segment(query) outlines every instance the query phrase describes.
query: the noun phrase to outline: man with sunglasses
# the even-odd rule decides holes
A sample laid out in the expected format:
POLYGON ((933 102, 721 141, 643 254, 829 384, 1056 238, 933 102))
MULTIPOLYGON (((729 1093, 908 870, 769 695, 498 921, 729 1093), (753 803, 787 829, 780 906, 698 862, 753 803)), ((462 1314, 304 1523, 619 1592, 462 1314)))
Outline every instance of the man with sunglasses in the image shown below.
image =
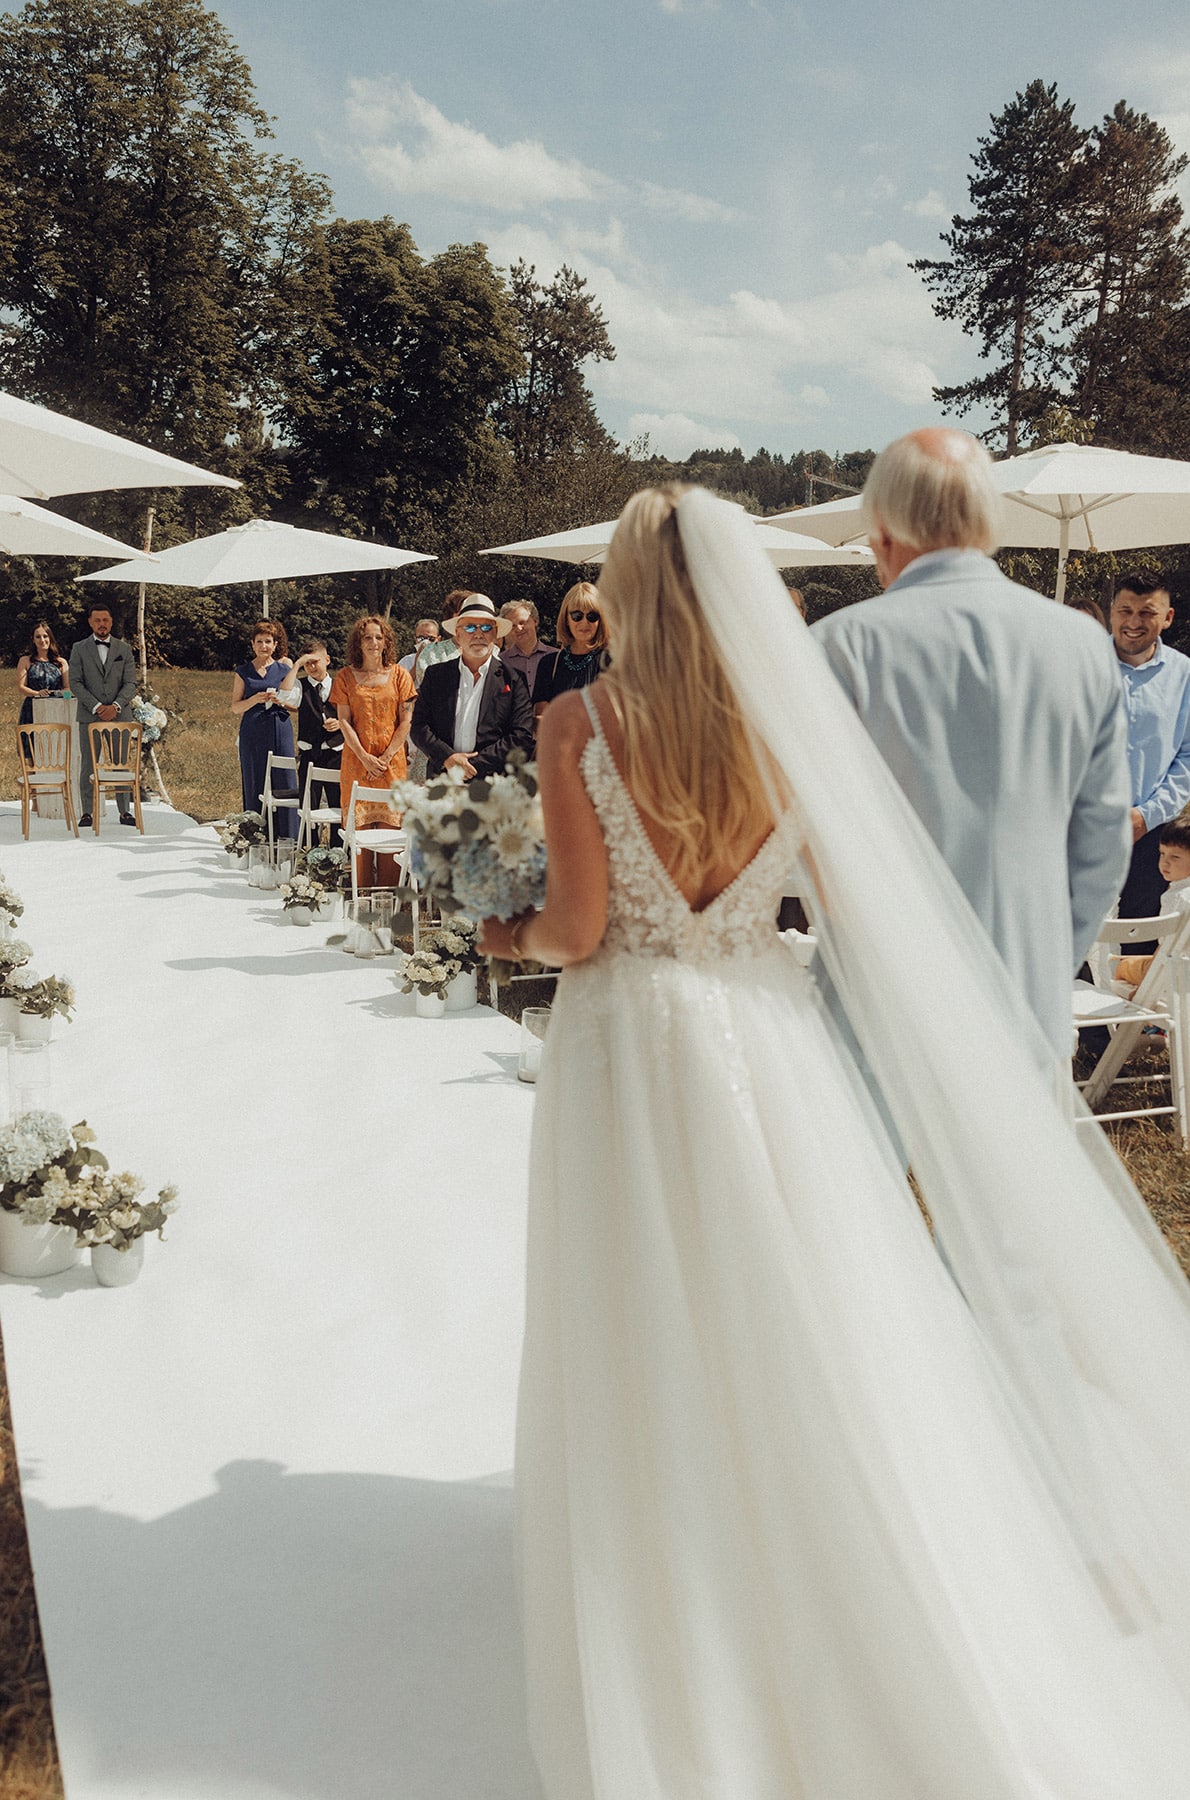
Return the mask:
POLYGON ((506 666, 496 652, 498 643, 512 629, 508 620, 498 616, 493 600, 481 593, 469 593, 455 616, 443 621, 443 630, 454 639, 459 651, 458 660, 434 664, 425 670, 414 710, 411 733, 414 744, 427 756, 427 774, 431 779, 448 768, 459 767, 467 779, 503 772, 509 752, 518 748, 531 755, 533 747, 533 710, 527 686, 518 671, 506 666))

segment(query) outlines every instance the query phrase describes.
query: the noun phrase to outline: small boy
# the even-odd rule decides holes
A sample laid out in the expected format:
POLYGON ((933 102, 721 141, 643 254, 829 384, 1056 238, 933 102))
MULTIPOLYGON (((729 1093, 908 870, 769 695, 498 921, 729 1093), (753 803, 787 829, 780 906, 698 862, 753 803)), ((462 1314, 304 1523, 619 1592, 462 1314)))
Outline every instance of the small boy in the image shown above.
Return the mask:
MULTIPOLYGON (((311 765, 330 768, 338 767, 342 750, 342 737, 337 708, 330 705, 331 676, 329 670, 329 652, 323 642, 311 639, 304 645, 281 691, 281 698, 297 712, 296 731, 299 764, 298 789, 304 795, 307 771, 311 765)), ((311 802, 314 807, 338 804, 338 790, 319 781, 312 784, 311 802)), ((338 843, 337 829, 332 835, 332 841, 338 843)))
MULTIPOLYGON (((1161 832, 1158 861, 1160 874, 1169 884, 1161 899, 1160 912, 1164 915, 1190 910, 1190 819, 1180 818, 1165 826, 1161 832)), ((1113 988, 1125 998, 1132 998, 1153 960, 1152 956, 1134 956, 1122 957, 1116 966, 1113 988)))

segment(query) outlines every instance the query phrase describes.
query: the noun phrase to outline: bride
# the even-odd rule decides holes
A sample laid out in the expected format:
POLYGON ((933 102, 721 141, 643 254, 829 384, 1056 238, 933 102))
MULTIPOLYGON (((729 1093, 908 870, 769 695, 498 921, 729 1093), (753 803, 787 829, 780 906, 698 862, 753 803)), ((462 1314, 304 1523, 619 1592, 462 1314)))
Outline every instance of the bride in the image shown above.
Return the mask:
POLYGON ((1045 1047, 962 896, 843 697, 738 510, 696 489, 640 493, 622 514, 599 587, 618 657, 609 675, 548 709, 538 744, 550 868, 545 910, 509 926, 487 922, 485 948, 564 966, 538 1093, 531 1172, 528 1304, 517 1443, 520 1552, 532 1742, 548 1800, 1184 1800, 1190 1778, 1190 1310, 1187 1287, 1097 1126, 1076 1124, 1044 1075, 1045 1047), (824 956, 905 1149, 895 1148, 808 975, 774 931, 780 895, 812 893, 824 956), (902 1170, 907 1155, 954 1274, 947 1273, 902 1170), (930 944, 928 992, 913 947, 930 944))

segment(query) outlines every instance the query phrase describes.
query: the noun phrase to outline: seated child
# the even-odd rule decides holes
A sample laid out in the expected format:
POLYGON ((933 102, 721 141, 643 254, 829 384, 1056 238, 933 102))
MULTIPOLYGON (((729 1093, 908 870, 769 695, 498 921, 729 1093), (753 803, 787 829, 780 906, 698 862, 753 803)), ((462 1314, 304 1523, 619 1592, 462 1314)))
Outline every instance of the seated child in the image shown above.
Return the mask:
MULTIPOLYGON (((1161 899, 1160 912, 1166 915, 1190 909, 1190 819, 1181 818, 1166 825, 1161 832, 1159 855, 1159 869, 1162 876, 1169 884, 1161 899)), ((1116 967, 1112 987, 1125 998, 1132 998, 1153 960, 1151 955, 1121 957, 1116 967)))

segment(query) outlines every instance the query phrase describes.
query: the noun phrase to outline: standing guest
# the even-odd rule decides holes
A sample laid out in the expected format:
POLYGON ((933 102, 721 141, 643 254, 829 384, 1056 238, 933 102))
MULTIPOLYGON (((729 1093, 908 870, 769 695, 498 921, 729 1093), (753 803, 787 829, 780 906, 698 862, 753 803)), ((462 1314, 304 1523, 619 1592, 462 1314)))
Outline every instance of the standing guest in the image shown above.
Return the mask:
POLYGON ((1112 905, 1127 858, 1127 776, 1124 715, 1110 644, 1089 622, 1009 581, 992 561, 998 508, 987 453, 969 433, 929 427, 899 439, 876 457, 863 491, 863 512, 883 596, 838 610, 812 628, 835 674, 992 940, 1058 1056, 1068 1061, 1072 1036, 1070 983, 1112 905))
MULTIPOLYGON (((89 609, 87 619, 91 634, 72 645, 68 671, 69 687, 76 701, 80 744, 80 828, 92 825, 92 763, 89 727, 93 724, 127 720, 136 685, 135 659, 130 644, 113 636, 113 616, 108 606, 97 603, 89 609)), ((120 823, 136 828, 131 791, 121 790, 116 793, 120 823)))
POLYGON ((531 695, 534 690, 537 671, 541 663, 555 653, 555 647, 539 637, 539 614, 535 604, 526 600, 513 600, 500 608, 501 617, 509 621, 512 630, 500 647, 500 658, 506 666, 517 670, 522 676, 531 695))
POLYGON ((28 645, 17 666, 17 686, 23 697, 18 723, 27 724, 33 721, 33 698, 48 695, 62 695, 69 687, 69 665, 61 654, 52 630, 46 621, 41 621, 35 627, 28 645))
POLYGON ((1089 596, 1077 596, 1065 602, 1072 610, 1080 612, 1091 618, 1105 630, 1108 630, 1108 621, 1099 603, 1089 596))
POLYGON ((399 659, 398 666, 404 669, 413 676, 416 662, 423 649, 429 645, 438 642, 440 637, 440 630, 437 622, 432 619, 421 619, 416 622, 414 630, 414 650, 399 659))
MULTIPOLYGON (((374 614, 357 619, 348 642, 346 666, 335 675, 330 695, 342 727, 341 790, 345 824, 354 786, 387 788, 406 778, 406 747, 416 690, 411 674, 397 664, 394 634, 388 621, 374 614)), ((383 801, 356 802, 355 819, 356 827, 377 826, 399 827, 402 815, 383 801)), ((377 856, 373 879, 384 885, 396 885, 397 876, 393 857, 377 856)), ((367 868, 361 868, 358 878, 366 885, 367 868)))
POLYGON ((458 615, 444 622, 444 629, 460 647, 457 661, 437 664, 425 671, 413 715, 412 740, 425 754, 431 778, 448 768, 459 767, 466 779, 503 772, 509 753, 516 748, 531 754, 533 746, 533 712, 528 690, 519 672, 506 668, 496 652, 496 644, 511 632, 509 621, 498 616, 493 602, 487 595, 472 593, 464 599, 458 615))
MULTIPOLYGON (((279 695, 290 675, 291 665, 285 628, 276 620, 260 619, 252 626, 250 637, 251 658, 235 668, 230 712, 240 719, 238 745, 241 770, 243 806, 246 811, 260 811, 269 753, 291 758, 295 755, 293 732, 287 703, 279 695)), ((297 812, 287 808, 279 813, 277 823, 278 834, 289 839, 297 836, 297 812)))
MULTIPOLYGON (((337 711, 330 698, 332 685, 327 647, 319 640, 308 640, 280 690, 283 698, 297 692, 296 728, 299 769, 298 790, 304 797, 309 767, 339 768, 342 749, 342 730, 337 711)), ((318 807, 335 804, 339 795, 326 784, 318 780, 311 787, 311 806, 318 807)), ((335 832, 332 840, 337 842, 339 834, 335 832)))
POLYGON ((533 694, 535 716, 539 717, 549 703, 559 694, 585 687, 595 680, 603 668, 609 639, 595 584, 586 581, 575 584, 566 594, 557 618, 556 629, 560 647, 542 662, 536 673, 533 694))
POLYGON ((1177 817, 1190 800, 1190 658, 1163 644, 1161 634, 1168 629, 1174 617, 1168 588, 1162 578, 1135 574, 1120 579, 1111 607, 1110 627, 1123 686, 1128 725, 1128 754, 1132 785, 1132 857, 1119 904, 1121 918, 1149 918, 1158 912, 1164 885, 1159 869, 1160 827, 1177 817))

